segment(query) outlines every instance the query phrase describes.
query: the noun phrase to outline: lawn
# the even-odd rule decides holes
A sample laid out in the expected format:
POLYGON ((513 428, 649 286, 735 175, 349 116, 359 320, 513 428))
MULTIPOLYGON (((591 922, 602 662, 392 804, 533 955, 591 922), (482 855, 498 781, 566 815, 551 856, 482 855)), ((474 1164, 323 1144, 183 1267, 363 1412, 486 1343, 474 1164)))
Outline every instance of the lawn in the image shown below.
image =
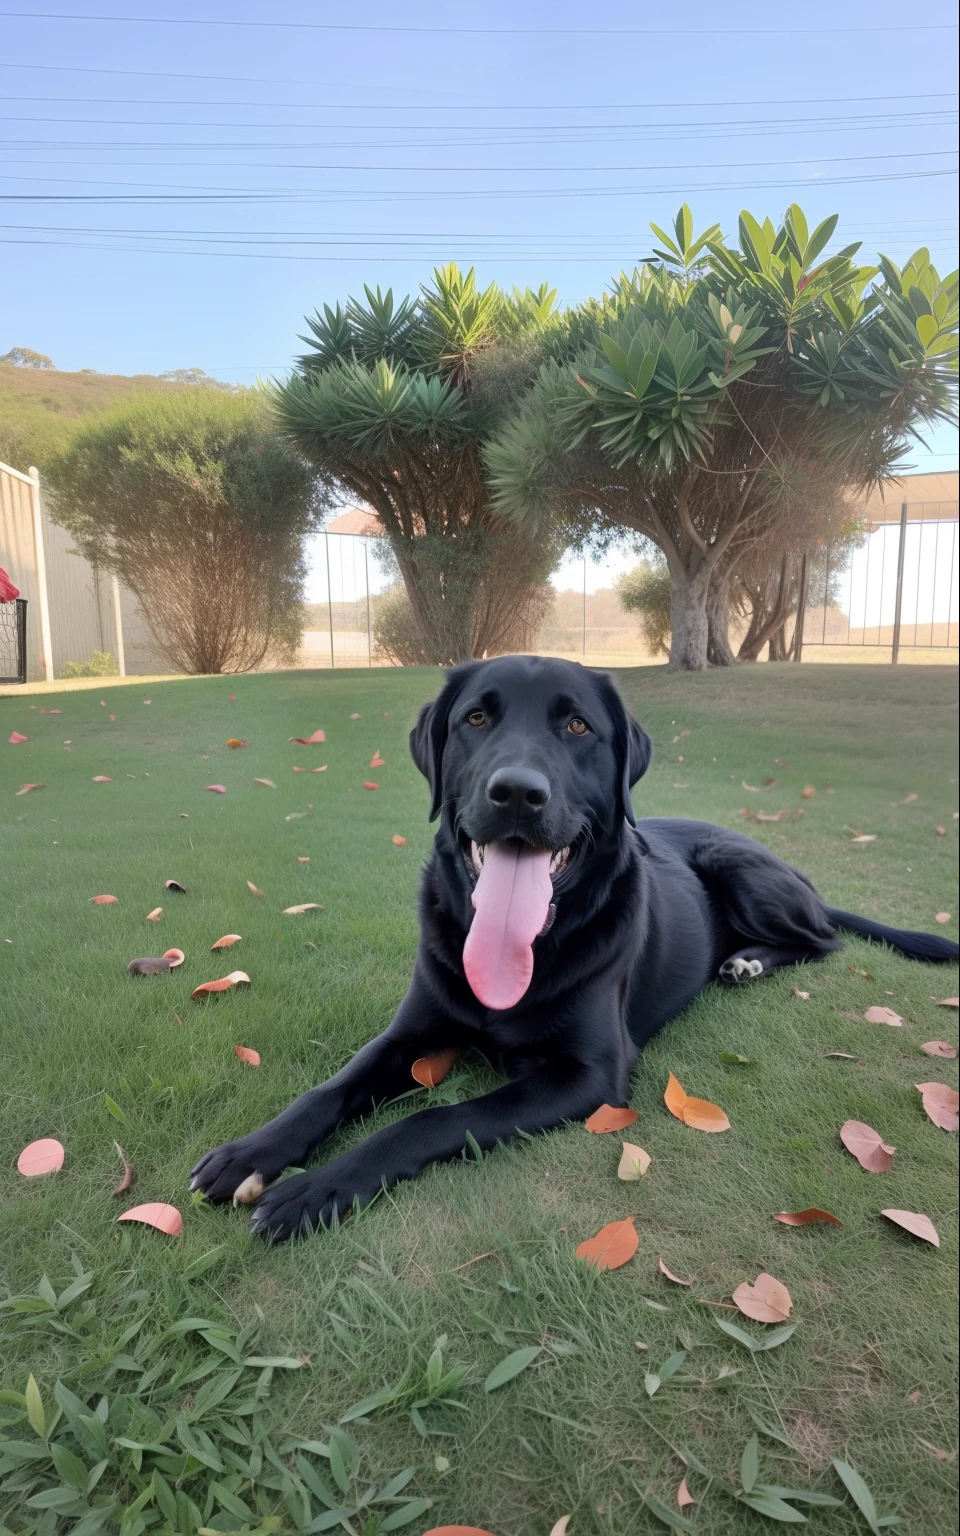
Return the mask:
MULTIPOLYGON (((202 1151, 253 1128, 334 1070, 387 1022, 404 992, 415 950, 415 886, 430 845, 426 787, 410 763, 405 740, 418 706, 437 690, 437 672, 392 670, 187 680, 0 700, 0 1139, 0 1437, 20 1447, 0 1453, 0 1531, 113 1531, 97 1501, 139 1506, 122 1529, 163 1531, 333 1528, 324 1508, 413 1469, 397 1498, 335 1527, 359 1533, 466 1523, 503 1536, 545 1536, 570 1513, 569 1536, 664 1530, 646 1492, 703 1536, 775 1528, 736 1499, 743 1448, 759 1433, 759 1481, 840 1498, 841 1505, 806 1509, 815 1531, 868 1530, 831 1464, 841 1456, 865 1477, 879 1510, 926 1534, 956 1531, 957 1142, 925 1117, 915 1082, 957 1082, 956 1062, 925 1056, 922 1041, 957 1041, 955 969, 917 965, 856 941, 826 963, 739 991, 709 989, 645 1051, 634 1076, 630 1133, 653 1159, 641 1183, 618 1182, 620 1136, 592 1136, 581 1126, 428 1171, 331 1233, 272 1251, 249 1236, 246 1214, 191 1201, 187 1172, 202 1151), (717 1326, 729 1320, 762 1341, 771 1330, 714 1305, 763 1270, 789 1287, 796 1332, 776 1348, 753 1354, 717 1326), (636 1213, 640 1250, 622 1270, 598 1275, 574 1259, 575 1246, 606 1222, 636 1213), (733 1129, 710 1137, 671 1119, 662 1102, 668 1073, 726 1110, 733 1129), (889 1173, 864 1173, 837 1137, 849 1118, 870 1123, 897 1150, 889 1173), (114 1221, 136 1201, 172 1201, 185 1215, 180 1238, 114 1221), (62 1172, 28 1181, 15 1171, 22 1146, 54 1136, 67 1148, 62 1172), (889 1206, 927 1213, 940 1232, 939 1250, 895 1230, 877 1214, 889 1206), (169 975, 129 977, 129 959, 183 948, 187 962, 169 975), (502 1387, 484 1390, 487 1373, 513 1351, 537 1348, 533 1362, 502 1387), (191 988, 239 966, 252 984, 194 1003, 191 988), (789 1229, 771 1215, 816 1205, 844 1224, 789 1229), (110 1194, 121 1172, 115 1138, 140 1173, 132 1195, 110 1194), (650 1396, 645 1378, 681 1349, 683 1365, 650 1396), (692 1505, 681 1518, 675 1499, 684 1468, 675 1447, 686 1448, 692 1505), (902 1029, 861 1021, 875 1003, 903 1015, 902 1029), (331 1425, 374 1393, 379 1401, 331 1440, 331 1425), (462 1368, 446 1388, 428 1359, 440 1337, 444 1371, 462 1368), (657 1257, 694 1285, 681 1289, 658 1274, 657 1257), (314 900, 324 910, 288 917, 281 909, 314 900), (227 932, 243 941, 220 955, 208 948, 227 932), (288 745, 322 726, 325 746, 288 745), (235 1044, 261 1053, 259 1069, 241 1062, 235 1044), (88 1470, 104 1461, 99 1484, 87 1498, 88 1470)), ((654 738, 658 758, 633 797, 639 814, 690 815, 746 829, 811 875, 828 901, 898 924, 957 935, 956 669, 805 665, 677 677, 658 667, 620 673, 626 699, 654 738), (805 813, 783 822, 743 821, 742 809, 805 813)), ((492 1081, 487 1069, 468 1061, 416 1101, 471 1096, 492 1081)), ((368 1129, 409 1108, 408 1101, 372 1115, 368 1129)), ((336 1137, 331 1154, 364 1134, 359 1125, 336 1137)))

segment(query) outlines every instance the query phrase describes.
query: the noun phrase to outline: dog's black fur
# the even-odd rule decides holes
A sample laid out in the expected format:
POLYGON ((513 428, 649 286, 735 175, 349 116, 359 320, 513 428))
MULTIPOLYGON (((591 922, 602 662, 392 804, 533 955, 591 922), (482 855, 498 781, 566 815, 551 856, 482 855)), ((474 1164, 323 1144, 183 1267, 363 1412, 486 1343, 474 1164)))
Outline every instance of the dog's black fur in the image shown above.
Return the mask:
POLYGON ((410 739, 413 758, 428 780, 440 826, 420 893, 420 941, 412 983, 391 1025, 331 1080, 307 1093, 259 1131, 210 1152, 194 1167, 192 1185, 213 1200, 257 1201, 252 1224, 261 1235, 280 1239, 329 1222, 435 1161, 461 1155, 469 1133, 484 1150, 520 1130, 532 1134, 587 1116, 602 1103, 624 1104, 632 1066, 646 1040, 715 978, 738 983, 782 965, 818 960, 839 947, 837 927, 880 940, 912 959, 956 961, 958 945, 937 936, 893 929, 826 906, 808 880, 758 843, 740 834, 701 822, 667 819, 635 821, 629 791, 650 764, 652 745, 606 676, 563 661, 507 657, 452 669, 437 700, 423 709, 410 739), (572 854, 556 881, 553 925, 535 941, 533 981, 517 1006, 495 1012, 477 1001, 467 982, 462 961, 476 876, 469 846, 513 839, 572 854), (410 1090, 413 1061, 444 1049, 477 1048, 509 1078, 506 1084, 476 1100, 421 1111, 382 1129, 333 1161, 264 1189, 288 1166, 301 1166, 337 1127, 410 1090))

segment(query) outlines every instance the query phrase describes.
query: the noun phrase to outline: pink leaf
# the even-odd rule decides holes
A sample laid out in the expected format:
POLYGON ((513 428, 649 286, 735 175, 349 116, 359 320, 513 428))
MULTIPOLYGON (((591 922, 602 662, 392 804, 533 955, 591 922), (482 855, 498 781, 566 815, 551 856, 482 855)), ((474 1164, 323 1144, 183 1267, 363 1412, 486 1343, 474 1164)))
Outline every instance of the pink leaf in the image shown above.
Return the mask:
POLYGON ((840 1128, 840 1138, 844 1145, 866 1171, 874 1173, 887 1172, 891 1166, 895 1149, 885 1144, 879 1134, 870 1126, 856 1120, 849 1120, 840 1128))

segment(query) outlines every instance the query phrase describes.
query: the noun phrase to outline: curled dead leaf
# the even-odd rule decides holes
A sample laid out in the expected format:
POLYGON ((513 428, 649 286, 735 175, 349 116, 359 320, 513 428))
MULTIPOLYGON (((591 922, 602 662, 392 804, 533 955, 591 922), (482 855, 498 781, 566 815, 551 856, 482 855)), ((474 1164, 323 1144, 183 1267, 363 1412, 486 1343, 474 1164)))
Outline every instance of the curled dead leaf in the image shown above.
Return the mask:
POLYGON ((670 1113, 687 1125, 705 1132, 722 1132, 730 1129, 730 1121, 723 1110, 709 1101, 689 1097, 671 1071, 668 1077, 668 1083, 664 1096, 664 1101, 670 1113))
POLYGON ((15 797, 23 796, 35 790, 43 789, 46 786, 42 783, 24 783, 15 793, 15 797))
POLYGON ((22 744, 27 742, 29 738, 25 735, 15 730, 14 730, 8 738, 8 743, 12 745, 22 744))
POLYGON ((949 1007, 955 1009, 960 1008, 960 996, 952 996, 954 997, 945 998, 937 1001, 937 1006, 949 1007))
POLYGON ((200 999, 208 994, 225 991, 240 983, 250 984, 250 977, 240 970, 229 973, 226 977, 203 984, 194 989, 190 996, 194 999, 200 999))
POLYGON ((687 1486, 686 1476, 681 1481, 677 1491, 677 1504, 682 1509, 696 1504, 696 1499, 691 1495, 687 1486))
POLYGON ((773 1219, 790 1226, 803 1226, 811 1223, 822 1222, 831 1224, 842 1225, 839 1219, 830 1213, 818 1208, 810 1208, 794 1213, 781 1212, 775 1213, 773 1219))
POLYGON ((92 782, 97 783, 111 783, 114 781, 111 777, 103 775, 97 775, 92 777, 92 782))
POLYGON ((115 1140, 114 1146, 123 1166, 123 1172, 120 1182, 111 1190, 114 1196, 127 1192, 135 1183, 137 1179, 137 1171, 127 1158, 123 1150, 115 1140))
POLYGON ((904 1023, 903 1018, 893 1010, 884 1006, 871 1006, 865 1013, 863 1017, 866 1022, 885 1024, 892 1027, 902 1027, 904 1023))
POLYGON ((326 741, 325 733, 321 728, 312 733, 310 737, 306 738, 289 738, 290 743, 301 745, 322 744, 326 741))
POLYGON ((793 986, 791 990, 792 995, 802 1000, 810 1000, 811 994, 807 991, 805 991, 793 986))
POLYGON ((650 1165, 651 1159, 649 1154, 641 1147, 624 1141, 622 1148, 622 1152, 617 1172, 618 1178, 624 1181, 634 1181, 645 1175, 650 1165))
POLYGON ((599 1270, 611 1270, 621 1267, 633 1257, 639 1245, 639 1239, 634 1226, 635 1217, 631 1216, 623 1220, 615 1221, 604 1226, 594 1237, 583 1242, 576 1248, 576 1256, 599 1270))
POLYGON ((585 1120, 587 1130, 597 1134, 603 1134, 621 1130, 635 1123, 639 1117, 637 1111, 623 1107, 614 1107, 604 1103, 585 1120))
POLYGON ((694 1278, 683 1279, 672 1272, 666 1265, 662 1257, 658 1257, 658 1269, 667 1279, 680 1286, 687 1287, 694 1284, 694 1278))
POLYGON ((370 761, 369 766, 371 768, 378 768, 386 766, 386 761, 381 756, 378 749, 374 754, 370 761))
POLYGON ((168 961, 171 968, 176 968, 184 963, 185 955, 181 949, 175 947, 167 950, 162 957, 168 961))
POLYGON ((250 1048, 239 1045, 233 1045, 234 1052, 239 1059, 250 1066, 259 1067, 261 1063, 261 1058, 258 1052, 250 1048))
POLYGON ((749 792, 760 792, 760 787, 750 784, 745 781, 741 781, 742 787, 749 792))
POLYGON ((323 910, 322 905, 314 902, 310 902, 292 906, 282 910, 284 915, 300 915, 307 912, 323 910))
POLYGON ((939 1236, 933 1224, 925 1214, 896 1209, 885 1209, 879 1213, 889 1221, 916 1237, 936 1247, 940 1246, 939 1236))
POLYGON ((787 1321, 792 1307, 792 1300, 785 1286, 769 1274, 762 1272, 753 1284, 744 1281, 733 1293, 733 1300, 740 1312, 755 1321, 767 1323, 787 1321))
POLYGON ((238 934, 227 934, 220 938, 211 946, 211 950, 213 951, 230 947, 237 942, 241 941, 241 936, 238 934))
POLYGON ((162 907, 157 907, 147 914, 146 920, 154 922, 159 921, 162 917, 163 910, 162 907))
POLYGON ((960 1097, 955 1089, 944 1083, 932 1082, 915 1085, 921 1095, 924 1110, 934 1124, 948 1132, 956 1132, 958 1128, 958 1111, 960 1111, 960 1097))
POLYGON ((305 864, 310 862, 310 856, 297 856, 296 861, 301 864, 305 864))
POLYGON ((852 837, 851 842, 855 844, 867 844, 877 840, 877 835, 873 834, 864 834, 860 833, 852 837))
POLYGON ((102 894, 89 899, 91 903, 99 905, 118 904, 118 899, 114 895, 102 894))
POLYGON ((272 789, 276 789, 277 787, 274 781, 267 778, 263 778, 255 777, 253 781, 256 786, 261 787, 266 787, 272 789))
POLYGON ((53 1138, 43 1138, 28 1144, 18 1156, 17 1169, 23 1177, 37 1177, 59 1170, 63 1165, 65 1157, 65 1150, 61 1142, 53 1138))
POLYGON ((946 827, 938 824, 935 828, 936 835, 944 837, 946 836, 946 827))
POLYGON ((392 838, 393 845, 397 847, 403 847, 407 846, 407 839, 401 835, 395 834, 392 838))
POLYGON ((227 747, 233 749, 248 747, 248 741, 238 738, 232 737, 227 739, 227 747))
POLYGON ((206 790, 219 794, 227 794, 226 786, 219 784, 206 785, 206 790))
POLYGON ((180 1212, 171 1205, 160 1202, 153 1202, 132 1208, 118 1216, 117 1221, 129 1221, 151 1226, 171 1236, 177 1236, 182 1232, 183 1218, 180 1212))
POLYGON ((864 979, 872 981, 875 979, 872 974, 867 971, 848 964, 846 968, 849 973, 864 979))
POLYGON ((915 803, 918 800, 919 796, 916 792, 910 792, 897 804, 904 805, 915 803))
POLYGON ((840 1129, 840 1137, 844 1146, 857 1160, 862 1168, 873 1173, 881 1173, 889 1170, 896 1149, 884 1143, 879 1134, 867 1124, 854 1120, 848 1120, 840 1129))
POLYGON ((920 1049, 929 1055, 945 1059, 955 1059, 958 1051, 946 1041, 929 1041, 921 1044, 920 1049))
POLYGON ((450 1071, 460 1053, 453 1048, 416 1059, 411 1066, 411 1073, 415 1081, 426 1087, 436 1087, 450 1071))
POLYGON ((257 897, 261 898, 265 896, 265 892, 260 889, 252 882, 248 880, 246 883, 249 891, 257 897))
POLYGON ((186 888, 178 881, 174 879, 167 879, 164 883, 165 888, 171 891, 181 893, 186 893, 186 888))
POLYGON ((379 789, 379 783, 372 781, 363 781, 363 789, 370 791, 375 791, 379 789))
POLYGON ((568 1514, 562 1517, 555 1523, 548 1536, 567 1536, 569 1523, 573 1516, 568 1514))
POLYGON ((816 787, 813 785, 805 785, 800 792, 802 798, 812 798, 816 793, 816 787))

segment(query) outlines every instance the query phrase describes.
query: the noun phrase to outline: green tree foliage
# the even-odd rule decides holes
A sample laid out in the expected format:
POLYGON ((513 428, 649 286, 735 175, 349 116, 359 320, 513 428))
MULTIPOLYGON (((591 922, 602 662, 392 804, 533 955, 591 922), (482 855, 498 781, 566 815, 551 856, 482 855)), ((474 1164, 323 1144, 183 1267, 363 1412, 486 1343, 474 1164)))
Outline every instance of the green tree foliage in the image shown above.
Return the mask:
MULTIPOLYGON (((653 227, 660 244, 648 261, 580 314, 581 351, 574 361, 548 360, 517 418, 507 423, 486 452, 496 507, 527 528, 559 515, 576 534, 610 523, 642 533, 663 550, 672 582, 671 665, 696 670, 708 665, 710 585, 729 581, 738 558, 761 542, 777 555, 803 545, 808 508, 839 504, 841 488, 866 489, 888 474, 926 423, 955 419, 958 309, 956 273, 942 280, 922 248, 900 269, 884 257, 876 268, 856 264, 856 243, 824 259, 838 219, 828 218, 811 233, 801 210, 793 205, 779 228, 742 213, 737 247, 722 240, 717 226, 695 238, 689 208, 681 209, 672 235, 653 227)), ((714 604, 715 627, 724 630, 723 600, 714 604)))
POLYGON ((643 562, 623 574, 618 583, 618 593, 621 605, 626 611, 639 614, 641 631, 648 650, 655 655, 659 653, 669 655, 670 644, 671 589, 670 574, 663 560, 655 562, 643 562))
POLYGON ((280 425, 335 492, 358 499, 377 513, 392 550, 405 588, 423 660, 445 663, 521 647, 560 549, 559 533, 550 523, 532 531, 496 517, 482 461, 482 443, 513 414, 545 358, 562 349, 566 331, 552 290, 505 293, 494 285, 479 291, 472 270, 465 275, 454 265, 441 268, 415 299, 366 288, 364 302, 353 299, 308 318, 310 352, 299 359, 298 371, 274 396, 280 425))
POLYGON ((270 407, 260 392, 183 391, 135 396, 113 412, 83 424, 46 470, 53 517, 72 533, 82 554, 115 574, 136 596, 161 651, 173 667, 191 673, 235 672, 254 668, 266 658, 290 659, 300 641, 304 540, 323 508, 312 472, 286 440, 274 434, 270 407))
POLYGON ((28 348, 16 346, 10 349, 6 354, 0 355, 0 364, 6 364, 16 367, 44 370, 55 370, 55 365, 50 357, 28 348))

